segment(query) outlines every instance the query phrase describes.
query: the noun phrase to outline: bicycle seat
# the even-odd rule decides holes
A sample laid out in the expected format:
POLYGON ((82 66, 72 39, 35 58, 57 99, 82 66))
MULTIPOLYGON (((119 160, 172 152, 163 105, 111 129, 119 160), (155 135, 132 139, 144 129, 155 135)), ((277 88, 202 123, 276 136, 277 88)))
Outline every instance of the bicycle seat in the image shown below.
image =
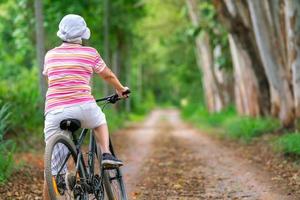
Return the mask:
POLYGON ((66 130, 72 132, 72 133, 76 131, 80 128, 81 128, 81 123, 80 121, 76 119, 71 119, 71 118, 69 119, 65 119, 60 122, 60 127, 62 130, 66 130))

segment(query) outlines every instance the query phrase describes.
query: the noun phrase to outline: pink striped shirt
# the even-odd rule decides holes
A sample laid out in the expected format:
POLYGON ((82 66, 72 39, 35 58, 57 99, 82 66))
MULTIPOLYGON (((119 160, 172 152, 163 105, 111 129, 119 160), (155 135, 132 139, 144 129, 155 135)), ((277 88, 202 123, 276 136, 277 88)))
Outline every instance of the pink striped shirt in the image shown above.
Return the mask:
POLYGON ((93 72, 100 73, 105 69, 106 65, 97 51, 97 50, 91 47, 87 47, 77 44, 63 43, 62 45, 47 52, 45 59, 43 74, 48 77, 48 90, 46 95, 45 114, 49 111, 74 105, 76 105, 88 102, 94 102, 95 100, 91 93, 90 80, 93 72))

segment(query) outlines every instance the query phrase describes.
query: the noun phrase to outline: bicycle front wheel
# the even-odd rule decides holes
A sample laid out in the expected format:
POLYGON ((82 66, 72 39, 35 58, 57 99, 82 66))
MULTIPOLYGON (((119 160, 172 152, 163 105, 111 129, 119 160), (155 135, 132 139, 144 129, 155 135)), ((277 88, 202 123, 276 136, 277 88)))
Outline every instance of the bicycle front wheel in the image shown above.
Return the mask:
POLYGON ((76 179, 85 173, 81 171, 76 171, 77 155, 75 146, 73 142, 70 138, 63 134, 57 134, 47 142, 45 150, 45 180, 48 186, 49 194, 51 200, 70 199, 79 199, 80 196, 74 193, 74 187, 76 183, 76 179))
POLYGON ((123 180, 122 174, 120 169, 109 169, 105 170, 104 171, 104 184, 108 200, 127 200, 127 197, 125 187, 123 180))

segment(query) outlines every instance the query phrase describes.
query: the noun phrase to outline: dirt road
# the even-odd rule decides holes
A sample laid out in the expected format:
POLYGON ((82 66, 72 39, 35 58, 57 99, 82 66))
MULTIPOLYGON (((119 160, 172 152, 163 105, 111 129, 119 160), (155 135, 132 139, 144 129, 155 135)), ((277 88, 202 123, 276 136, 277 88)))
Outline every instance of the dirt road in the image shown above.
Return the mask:
POLYGON ((227 147, 226 144, 211 138, 188 125, 182 122, 177 111, 173 110, 156 110, 148 117, 144 123, 122 133, 129 139, 130 143, 124 142, 124 138, 116 134, 115 138, 122 153, 120 156, 125 160, 126 164, 124 170, 131 199, 238 199, 257 200, 255 199, 270 200, 300 199, 300 196, 292 192, 285 181, 279 182, 274 180, 274 175, 261 166, 245 158, 242 158, 240 152, 236 152, 232 147, 227 147), (124 143, 128 149, 124 151, 124 143))
MULTIPOLYGON (((274 179, 274 174, 259 164, 247 158, 243 158, 241 152, 238 152, 226 143, 212 138, 205 134, 200 132, 184 122, 180 119, 179 114, 176 110, 156 110, 151 113, 144 122, 130 126, 128 128, 121 130, 113 135, 113 141, 119 156, 125 163, 123 170, 130 199, 152 200, 199 199, 236 199, 255 200, 259 199, 266 200, 287 200, 300 199, 299 193, 293 191, 293 185, 288 185, 287 181, 283 179, 280 181, 274 179)), ((39 189, 42 183, 43 168, 40 164, 42 159, 42 155, 38 155, 30 159, 32 167, 22 169, 13 176, 8 185, 0 189, 0 199, 41 199, 41 192, 39 189)))

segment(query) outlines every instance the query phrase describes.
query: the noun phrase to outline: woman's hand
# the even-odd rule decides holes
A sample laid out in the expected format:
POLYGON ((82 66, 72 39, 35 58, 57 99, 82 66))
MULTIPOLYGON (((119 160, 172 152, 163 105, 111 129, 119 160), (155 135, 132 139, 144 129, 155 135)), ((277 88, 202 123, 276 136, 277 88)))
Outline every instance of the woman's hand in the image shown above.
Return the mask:
POLYGON ((117 93, 119 97, 124 98, 128 98, 129 97, 129 93, 125 93, 125 92, 130 90, 129 89, 128 87, 123 87, 119 89, 116 89, 116 93, 117 93))

